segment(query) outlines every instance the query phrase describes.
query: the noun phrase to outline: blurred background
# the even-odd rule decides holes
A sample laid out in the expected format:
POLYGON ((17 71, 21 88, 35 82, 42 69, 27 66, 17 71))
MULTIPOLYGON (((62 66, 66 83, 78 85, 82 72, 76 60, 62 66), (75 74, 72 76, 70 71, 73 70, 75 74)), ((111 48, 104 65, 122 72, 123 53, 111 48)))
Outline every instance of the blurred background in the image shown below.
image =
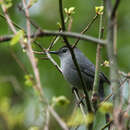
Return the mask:
MULTIPOLYGON (((42 127, 45 120, 44 115, 44 108, 39 104, 39 100, 36 92, 34 92, 33 88, 26 83, 26 77, 24 72, 22 68, 26 68, 29 73, 33 75, 31 66, 28 59, 26 55, 21 48, 20 43, 13 46, 10 46, 9 42, 4 42, 0 44, 0 106, 0 130, 27 130, 34 126, 42 127), (24 67, 20 67, 19 63, 20 64, 25 66, 24 67)), ((49 60, 44 60, 42 55, 36 55, 38 62, 38 67, 40 72, 40 76, 42 85, 46 98, 51 102, 53 97, 65 95, 71 103, 69 105, 61 106, 57 106, 55 109, 65 121, 69 118, 69 116, 72 112, 75 105, 75 100, 71 89, 69 84, 65 81, 63 77, 52 64, 49 60)), ((129 9, 130 2, 129 0, 125 0, 125 2, 121 1, 118 12, 117 27, 118 25, 117 42, 118 43, 117 47, 119 68, 121 71, 128 72, 130 71, 130 36, 129 38, 130 30, 130 7, 129 9)), ((59 29, 57 24, 60 20, 58 6, 58 0, 38 0, 30 9, 30 15, 32 20, 43 29, 55 30, 59 29)), ((64 8, 75 7, 75 12, 72 16, 73 22, 71 31, 77 32, 81 32, 92 19, 95 15, 95 6, 101 6, 99 0, 64 0, 64 8)), ((18 6, 22 4, 20 0, 12 0, 13 5, 8 11, 9 14, 12 20, 26 30, 26 24, 25 17, 22 11, 19 10, 18 6)), ((92 44, 86 41, 80 41, 77 46, 95 65, 96 44, 92 44)), ((0 36, 5 35, 12 34, 12 33, 5 20, 0 16, 0 36)), ((98 38, 99 21, 98 18, 89 30, 85 33, 92 36, 98 38)), ((37 40, 43 47, 47 48, 51 42, 53 37, 44 37, 37 40)), ((55 120, 51 117, 51 123, 50 129, 56 130, 60 129, 55 120)), ((56 50, 65 44, 61 38, 56 44, 52 50, 56 50)), ((105 47, 102 50, 102 63, 108 59, 105 47)), ((103 23, 105 29, 105 33, 104 38, 105 40, 107 29, 107 18, 105 12, 104 16, 103 23)), ((109 68, 101 67, 104 73, 109 77, 109 68)), ((37 46, 33 45, 33 49, 38 51, 39 49, 37 46)), ((54 56, 53 57, 59 65, 59 59, 54 56)), ((69 39, 70 43, 74 43, 75 39, 69 39)), ((32 33, 36 31, 32 25, 32 33)), ((2 15, 2 11, 0 8, 0 12, 2 15)), ((100 122, 99 125, 100 128, 100 122)))

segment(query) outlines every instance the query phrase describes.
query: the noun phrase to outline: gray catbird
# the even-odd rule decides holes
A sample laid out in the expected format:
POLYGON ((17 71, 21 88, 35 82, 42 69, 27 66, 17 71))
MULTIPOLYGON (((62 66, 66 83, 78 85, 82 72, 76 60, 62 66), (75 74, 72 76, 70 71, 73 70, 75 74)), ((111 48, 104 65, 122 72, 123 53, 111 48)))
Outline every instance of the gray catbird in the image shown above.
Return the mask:
MULTIPOLYGON (((67 46, 65 46, 61 48, 57 51, 49 51, 51 52, 49 53, 56 54, 58 55, 60 59, 61 69, 65 79, 73 86, 77 88, 82 89, 81 82, 77 71, 72 59, 71 54, 67 46)), ((86 88, 87 90, 91 90, 93 86, 95 70, 95 67, 93 63, 86 57, 84 55, 79 49, 75 47, 76 48, 73 48, 74 53, 76 57, 78 64, 79 65, 82 76, 85 83, 86 88)), ((104 92, 103 85, 105 82, 109 84, 110 84, 110 83, 106 76, 101 72, 99 72, 99 96, 102 97, 104 96, 104 92)))

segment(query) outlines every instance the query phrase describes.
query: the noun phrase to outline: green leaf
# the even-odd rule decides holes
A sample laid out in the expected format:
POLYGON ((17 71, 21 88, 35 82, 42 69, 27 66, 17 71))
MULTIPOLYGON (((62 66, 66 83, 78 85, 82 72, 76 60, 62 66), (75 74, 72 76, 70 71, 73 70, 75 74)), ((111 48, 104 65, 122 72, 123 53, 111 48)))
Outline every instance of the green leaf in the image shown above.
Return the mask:
POLYGON ((29 130, 39 130, 39 127, 35 126, 33 126, 28 129, 29 130))
POLYGON ((24 82, 26 86, 30 86, 28 87, 33 86, 33 84, 32 79, 33 79, 32 75, 25 75, 24 78, 25 78, 25 82, 24 82))
POLYGON ((86 117, 86 124, 88 125, 92 123, 94 119, 94 115, 91 111, 91 113, 88 113, 86 117))
POLYGON ((4 6, 6 9, 6 10, 10 8, 12 5, 12 0, 0 0, 0 4, 4 6))
POLYGON ((23 39, 24 33, 24 31, 23 30, 19 30, 16 34, 17 35, 13 35, 15 36, 11 39, 10 44, 12 46, 16 44, 17 42, 18 44, 18 42, 22 37, 23 39))
POLYGON ((79 108, 77 110, 76 108, 67 122, 68 126, 73 127, 75 127, 81 125, 88 125, 92 123, 94 119, 94 113, 90 112, 92 113, 86 113, 88 114, 83 116, 83 114, 79 108))
POLYGON ((84 124, 84 120, 85 121, 83 116, 79 108, 77 110, 76 108, 70 117, 67 122, 67 125, 70 127, 74 127, 84 124))
POLYGON ((28 6, 28 8, 32 7, 38 0, 30 0, 28 6))
POLYGON ((104 114, 107 113, 112 113, 113 109, 113 104, 110 102, 105 102, 101 104, 99 108, 99 111, 104 114))
POLYGON ((95 8, 96 14, 101 15, 103 15, 104 7, 105 6, 96 6, 95 8))
POLYGON ((76 7, 70 7, 69 9, 65 8, 64 10, 67 15, 70 15, 76 13, 74 12, 75 8, 76 7))
POLYGON ((10 99, 6 97, 2 99, 0 103, 0 112, 5 113, 9 111, 10 107, 10 99))

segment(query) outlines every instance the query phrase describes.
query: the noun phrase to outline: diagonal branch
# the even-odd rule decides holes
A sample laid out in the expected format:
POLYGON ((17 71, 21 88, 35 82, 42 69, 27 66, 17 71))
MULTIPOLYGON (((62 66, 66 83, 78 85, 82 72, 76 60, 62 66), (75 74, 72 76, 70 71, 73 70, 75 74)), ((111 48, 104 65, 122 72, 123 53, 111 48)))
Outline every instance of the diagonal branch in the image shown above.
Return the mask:
MULTIPOLYGON (((91 26, 96 20, 98 18, 98 14, 96 14, 93 18, 91 22, 81 31, 81 34, 83 34, 88 31, 88 30, 91 26)), ((80 39, 77 39, 74 44, 73 47, 77 46, 78 43, 80 39)))
MULTIPOLYGON (((26 47, 27 51, 27 54, 29 58, 32 65, 32 66, 34 73, 36 81, 37 87, 38 90, 42 92, 42 90, 40 80, 39 72, 37 67, 37 63, 36 63, 34 55, 32 51, 31 43, 31 39, 30 35, 31 37, 31 32, 30 23, 29 19, 26 19, 27 33, 27 40, 28 38, 27 45, 27 49, 26 47)), ((29 12, 26 5, 26 0, 23 0, 23 4, 25 11, 26 16, 29 17, 29 12)), ((43 96, 43 93, 42 94, 43 96)))
POLYGON ((116 0, 115 4, 113 10, 112 8, 111 19, 113 19, 115 17, 116 13, 117 10, 120 2, 120 0, 116 0))

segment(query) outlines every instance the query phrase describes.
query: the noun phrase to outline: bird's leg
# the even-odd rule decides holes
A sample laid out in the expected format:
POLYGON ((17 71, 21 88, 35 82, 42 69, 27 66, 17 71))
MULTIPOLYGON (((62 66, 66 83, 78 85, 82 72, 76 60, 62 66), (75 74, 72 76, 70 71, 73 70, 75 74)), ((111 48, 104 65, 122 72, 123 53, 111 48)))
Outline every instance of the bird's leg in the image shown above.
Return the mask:
POLYGON ((83 98, 84 100, 86 96, 84 95, 80 98, 79 105, 81 102, 84 106, 83 100, 83 98))
POLYGON ((79 106, 80 104, 84 105, 83 101, 84 97, 80 98, 80 96, 77 88, 73 87, 72 89, 72 93, 74 93, 76 97, 77 101, 77 105, 79 106))

